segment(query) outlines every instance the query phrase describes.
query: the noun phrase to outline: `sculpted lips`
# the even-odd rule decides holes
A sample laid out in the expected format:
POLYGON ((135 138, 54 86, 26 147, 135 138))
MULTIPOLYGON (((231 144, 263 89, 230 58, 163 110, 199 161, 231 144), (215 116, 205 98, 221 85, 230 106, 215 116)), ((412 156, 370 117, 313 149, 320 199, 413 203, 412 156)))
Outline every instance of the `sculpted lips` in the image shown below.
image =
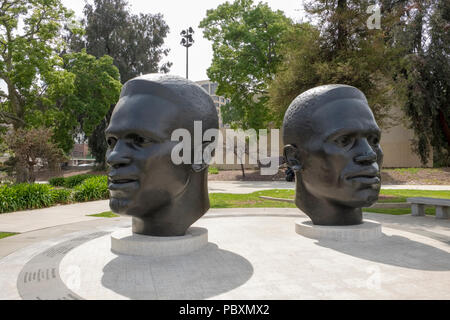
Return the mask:
POLYGON ((345 179, 353 181, 363 184, 371 185, 376 184, 380 184, 381 182, 380 176, 378 172, 379 171, 371 170, 367 170, 348 175, 345 179))
POLYGON ((109 181, 108 186, 109 190, 113 193, 119 193, 124 191, 128 191, 133 189, 137 189, 139 186, 139 182, 137 178, 137 177, 132 176, 120 175, 108 175, 109 181))

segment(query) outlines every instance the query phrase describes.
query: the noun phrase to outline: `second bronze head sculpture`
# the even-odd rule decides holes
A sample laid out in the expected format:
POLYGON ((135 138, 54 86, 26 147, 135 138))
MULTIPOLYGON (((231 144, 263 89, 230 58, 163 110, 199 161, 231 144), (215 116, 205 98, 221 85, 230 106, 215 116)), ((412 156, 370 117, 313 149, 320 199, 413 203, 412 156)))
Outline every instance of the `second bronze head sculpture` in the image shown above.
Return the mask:
POLYGON ((151 74, 132 79, 124 85, 120 98, 113 112, 110 123, 105 133, 108 145, 106 160, 109 167, 108 186, 110 193, 110 207, 115 212, 132 216, 132 229, 134 233, 153 236, 183 236, 189 226, 202 216, 209 208, 207 181, 208 168, 206 164, 200 167, 189 164, 176 165, 172 162, 171 153, 178 141, 171 141, 172 132, 180 128, 188 130, 194 136, 194 121, 202 121, 202 131, 218 128, 218 115, 211 97, 199 86, 193 82, 180 77, 156 74, 151 74))
POLYGON ((284 117, 283 126, 284 155, 289 166, 294 169, 296 178, 296 205, 317 225, 354 225, 363 223, 361 208, 372 205, 377 199, 381 185, 380 169, 382 164, 383 154, 379 144, 381 133, 365 97, 361 91, 351 86, 343 85, 326 85, 311 89, 301 94, 291 103, 284 117))

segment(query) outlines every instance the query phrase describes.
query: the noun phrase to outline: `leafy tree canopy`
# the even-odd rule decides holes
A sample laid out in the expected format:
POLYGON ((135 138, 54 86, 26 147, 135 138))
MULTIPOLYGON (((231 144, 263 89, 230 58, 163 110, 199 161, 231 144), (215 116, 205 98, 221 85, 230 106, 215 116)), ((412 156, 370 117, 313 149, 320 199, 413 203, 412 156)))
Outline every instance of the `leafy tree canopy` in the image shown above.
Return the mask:
MULTIPOLYGON (((0 79, 6 83, 7 92, 0 90, 0 120, 17 128, 26 126, 26 116, 31 109, 42 108, 50 104, 58 104, 64 96, 72 90, 73 84, 73 76, 63 69, 63 62, 58 53, 64 45, 60 35, 63 25, 71 22, 72 13, 63 7, 60 0, 36 0, 32 1, 20 0, 1 1, 0 12, 0 79)), ((76 34, 78 30, 73 28, 72 32, 76 34)))
POLYGON ((98 57, 106 54, 112 57, 121 75, 121 82, 124 83, 130 79, 141 74, 157 72, 168 72, 171 65, 170 61, 162 64, 162 59, 168 55, 169 49, 164 47, 164 40, 170 29, 164 20, 162 14, 130 14, 127 2, 123 0, 94 0, 93 5, 87 3, 84 9, 85 17, 82 22, 85 27, 85 35, 81 40, 75 36, 73 44, 75 51, 81 50, 80 46, 85 47, 88 53, 98 57))
MULTIPOLYGON (((72 34, 67 38, 72 51, 78 51, 85 47, 87 52, 99 58, 105 55, 112 56, 114 65, 119 69, 121 83, 124 83, 130 79, 142 74, 160 72, 168 72, 172 63, 162 61, 169 54, 169 49, 164 47, 164 40, 169 32, 169 28, 161 14, 142 14, 136 15, 130 14, 126 0, 94 0, 93 4, 86 4, 84 11, 85 17, 81 23, 85 28, 85 33, 82 37, 78 34, 72 34)), ((97 162, 104 166, 107 146, 104 133, 117 100, 112 102, 108 111, 94 129, 87 134, 90 149, 97 162)))
POLYGON ((392 117, 389 111, 393 106, 400 106, 399 98, 394 89, 394 82, 391 75, 390 62, 396 58, 395 51, 385 45, 385 39, 382 30, 370 30, 366 25, 369 15, 365 12, 371 1, 359 0, 337 0, 331 1, 319 0, 306 3, 306 11, 317 17, 317 25, 300 24, 296 25, 287 33, 282 50, 284 60, 270 86, 270 108, 276 111, 276 125, 281 125, 285 111, 294 98, 301 93, 316 86, 333 83, 340 83, 355 86, 365 93, 379 125, 386 128, 395 123, 397 119, 392 117))
POLYGON ((398 89, 402 91, 405 101, 402 107, 408 118, 409 125, 414 131, 413 149, 421 158, 423 164, 427 163, 430 155, 434 153, 434 165, 439 166, 450 166, 450 11, 450 2, 443 0, 410 1, 406 0, 397 2, 385 0, 384 5, 400 16, 394 28, 391 29, 389 34, 390 44, 401 50, 402 54, 397 63, 393 68, 398 89))
POLYGON ((35 126, 40 126, 53 127, 54 133, 53 138, 66 153, 70 152, 73 147, 75 137, 80 136, 89 136, 109 111, 110 105, 115 103, 118 99, 122 85, 119 80, 120 76, 118 70, 113 64, 112 58, 106 55, 98 59, 93 56, 86 53, 85 48, 81 52, 66 54, 63 57, 63 64, 64 70, 72 77, 72 90, 66 94, 58 108, 37 109, 30 113, 27 123, 35 126))
POLYGON ((207 11, 207 15, 198 26, 204 30, 204 37, 213 42, 213 61, 207 72, 210 80, 218 83, 217 94, 227 97, 232 101, 221 108, 224 122, 229 124, 233 127, 245 129, 252 128, 266 128, 272 118, 267 105, 267 83, 273 76, 282 60, 280 52, 280 44, 284 34, 292 22, 280 11, 273 11, 267 4, 261 3, 254 5, 252 0, 236 0, 232 3, 226 2, 215 9, 207 11))
POLYGON ((19 129, 10 131, 6 134, 5 141, 9 149, 14 155, 13 161, 12 161, 14 169, 16 172, 16 178, 17 182, 34 182, 36 177, 35 174, 35 166, 38 165, 50 168, 54 170, 58 168, 60 163, 65 160, 64 152, 52 142, 52 131, 48 128, 37 128, 25 129, 21 128, 19 129))

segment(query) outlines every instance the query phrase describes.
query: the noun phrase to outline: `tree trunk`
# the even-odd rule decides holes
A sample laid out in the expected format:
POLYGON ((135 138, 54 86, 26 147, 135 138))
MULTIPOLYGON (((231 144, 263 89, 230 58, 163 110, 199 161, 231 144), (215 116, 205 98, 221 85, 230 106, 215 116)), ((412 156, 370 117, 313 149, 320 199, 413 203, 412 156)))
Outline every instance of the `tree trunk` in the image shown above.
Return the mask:
POLYGON ((449 146, 450 146, 450 128, 446 120, 443 112, 441 111, 443 110, 439 110, 439 121, 445 137, 449 146))
POLYGON ((24 183, 29 181, 29 174, 28 170, 25 166, 21 165, 17 165, 16 170, 16 183, 24 183))
POLYGON ((240 164, 243 178, 245 179, 245 171, 244 164, 240 164))
POLYGON ((338 0, 337 8, 336 12, 337 16, 337 39, 336 48, 338 51, 343 49, 344 47, 345 49, 345 45, 347 38, 347 33, 345 24, 345 20, 342 15, 346 12, 347 8, 347 0, 338 0))

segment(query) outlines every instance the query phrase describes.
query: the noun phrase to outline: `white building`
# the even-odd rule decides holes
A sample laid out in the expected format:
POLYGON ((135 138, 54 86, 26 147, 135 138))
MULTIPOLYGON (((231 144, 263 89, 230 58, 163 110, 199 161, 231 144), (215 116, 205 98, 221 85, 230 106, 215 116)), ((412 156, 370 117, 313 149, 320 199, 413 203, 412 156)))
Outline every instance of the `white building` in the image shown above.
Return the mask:
POLYGON ((196 83, 200 85, 201 87, 205 89, 212 98, 216 107, 219 117, 219 128, 225 128, 229 126, 223 124, 222 118, 220 110, 222 106, 230 102, 230 99, 227 99, 221 96, 217 96, 215 93, 219 84, 212 82, 208 80, 204 80, 202 81, 197 81, 196 83))

